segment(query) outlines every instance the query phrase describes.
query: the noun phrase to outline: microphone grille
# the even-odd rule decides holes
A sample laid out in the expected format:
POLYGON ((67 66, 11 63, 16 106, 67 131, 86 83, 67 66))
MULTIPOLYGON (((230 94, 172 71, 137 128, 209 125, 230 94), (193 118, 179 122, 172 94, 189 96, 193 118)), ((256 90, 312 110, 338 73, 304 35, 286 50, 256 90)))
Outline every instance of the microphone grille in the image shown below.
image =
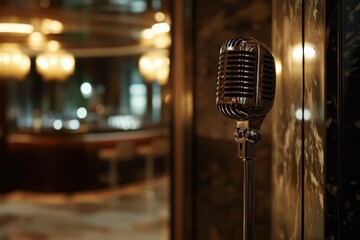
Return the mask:
POLYGON ((262 85, 263 83, 262 90, 262 96, 263 100, 272 101, 273 101, 275 93, 275 80, 274 82, 275 76, 275 63, 273 57, 270 53, 266 52, 263 56, 263 76, 262 81, 263 79, 262 85))
POLYGON ((263 44, 252 38, 241 37, 239 38, 233 38, 225 41, 220 49, 216 98, 217 108, 225 115, 237 120, 253 120, 260 125, 266 113, 272 108, 275 92, 275 64, 273 56, 269 49, 263 44))
POLYGON ((220 53, 219 61, 218 78, 218 96, 220 95, 224 97, 234 97, 255 98, 255 94, 256 64, 256 58, 254 52, 246 51, 224 51, 220 53))

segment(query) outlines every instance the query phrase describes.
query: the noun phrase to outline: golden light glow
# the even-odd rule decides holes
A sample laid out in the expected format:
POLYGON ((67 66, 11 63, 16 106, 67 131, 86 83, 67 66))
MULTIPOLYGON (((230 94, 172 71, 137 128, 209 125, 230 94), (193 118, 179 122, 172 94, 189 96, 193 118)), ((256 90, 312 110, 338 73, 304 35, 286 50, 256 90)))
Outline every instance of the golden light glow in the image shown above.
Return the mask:
POLYGON ((141 37, 146 39, 150 39, 154 37, 154 35, 153 31, 149 28, 150 29, 146 29, 142 31, 141 36, 141 37))
POLYGON ((282 71, 282 64, 280 60, 276 59, 275 58, 275 63, 276 75, 281 75, 282 71))
POLYGON ((165 22, 160 22, 162 23, 157 23, 153 24, 151 28, 154 33, 165 33, 170 31, 170 26, 169 24, 165 22))
POLYGON ((170 46, 171 44, 171 38, 169 34, 167 33, 157 33, 153 39, 153 45, 157 48, 166 48, 170 46))
POLYGON ((159 84, 163 85, 167 83, 169 74, 170 62, 169 58, 167 54, 156 52, 151 52, 145 54, 140 57, 139 62, 139 68, 140 72, 147 81, 158 81, 159 84))
POLYGON ((303 55, 306 59, 310 60, 315 58, 316 56, 316 51, 313 45, 313 44, 306 42, 303 49, 302 44, 297 44, 297 45, 293 47, 292 54, 293 59, 296 61, 302 61, 303 55))
POLYGON ((55 40, 52 40, 48 42, 47 46, 49 50, 50 51, 54 51, 52 52, 57 51, 60 49, 60 44, 59 42, 55 40))
POLYGON ((156 12, 154 16, 154 17, 157 22, 161 22, 165 20, 166 16, 163 12, 156 12))
POLYGON ((3 77, 11 78, 20 80, 24 79, 29 72, 30 70, 30 58, 20 50, 20 48, 15 44, 2 44, 0 47, 0 76, 3 77))
POLYGON ((59 21, 51 19, 46 18, 42 20, 41 25, 41 32, 45 34, 55 34, 62 33, 63 31, 63 24, 59 21))
POLYGON ((63 81, 67 79, 74 71, 75 65, 75 59, 73 55, 69 53, 62 50, 56 51, 49 51, 41 54, 37 56, 36 61, 36 68, 38 72, 42 75, 45 80, 56 80, 63 81))
POLYGON ((44 35, 42 33, 38 32, 33 32, 29 35, 28 39, 28 43, 31 48, 31 49, 35 50, 39 50, 43 48, 45 41, 46 40, 44 35))
POLYGON ((0 23, 0 32, 3 33, 12 33, 25 34, 29 34, 34 31, 34 26, 30 24, 20 23, 0 23))
POLYGON ((149 29, 147 29, 143 30, 142 34, 141 43, 143 45, 149 46, 153 46, 157 48, 166 48, 170 46, 171 44, 171 38, 169 33, 170 29, 170 25, 169 24, 165 22, 160 22, 162 23, 156 23, 149 29))

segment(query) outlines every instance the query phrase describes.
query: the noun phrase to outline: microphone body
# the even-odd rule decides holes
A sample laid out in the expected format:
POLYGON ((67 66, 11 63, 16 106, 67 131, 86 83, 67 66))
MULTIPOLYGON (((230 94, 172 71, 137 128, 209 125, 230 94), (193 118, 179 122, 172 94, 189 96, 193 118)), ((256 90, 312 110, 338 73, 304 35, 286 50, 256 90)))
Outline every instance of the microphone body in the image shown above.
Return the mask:
POLYGON ((247 37, 231 38, 224 42, 220 50, 216 99, 216 105, 219 111, 224 115, 238 121, 249 120, 249 126, 259 129, 261 124, 273 105, 275 93, 275 65, 274 58, 271 52, 263 43, 259 42, 253 38, 247 37))
POLYGON ((254 169, 255 149, 256 143, 261 140, 260 127, 266 115, 272 107, 274 102, 276 82, 275 63, 274 58, 270 50, 262 43, 250 37, 240 37, 236 38, 232 38, 224 42, 220 50, 216 98, 216 105, 218 109, 223 115, 236 120, 235 140, 238 142, 238 157, 244 161, 243 203, 243 240, 253 240, 254 224, 253 198, 254 192, 254 169))

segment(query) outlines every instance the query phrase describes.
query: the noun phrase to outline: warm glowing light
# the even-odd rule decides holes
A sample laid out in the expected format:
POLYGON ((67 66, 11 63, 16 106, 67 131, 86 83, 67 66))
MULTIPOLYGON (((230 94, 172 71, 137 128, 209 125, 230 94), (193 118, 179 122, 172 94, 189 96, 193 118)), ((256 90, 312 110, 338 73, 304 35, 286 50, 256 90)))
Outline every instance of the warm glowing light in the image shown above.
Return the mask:
POLYGON ((45 34, 55 34, 62 33, 63 31, 63 24, 60 22, 56 20, 46 18, 42 20, 41 25, 41 32, 45 34))
POLYGON ((276 59, 275 60, 275 64, 276 74, 279 75, 281 74, 282 70, 282 66, 281 61, 280 61, 276 59))
POLYGON ((159 22, 161 23, 156 23, 149 29, 142 30, 141 37, 142 35, 141 42, 144 45, 152 45, 157 48, 166 48, 170 46, 171 42, 171 38, 169 33, 170 29, 170 25, 168 23, 164 22, 159 22))
POLYGON ((302 120, 303 116, 303 112, 304 114, 304 120, 307 121, 311 119, 311 113, 308 109, 304 109, 304 111, 301 110, 303 109, 297 109, 295 113, 295 116, 297 120, 302 120))
POLYGON ((18 23, 0 23, 0 32, 3 33, 14 33, 25 34, 29 34, 34 31, 34 26, 30 24, 18 23))
POLYGON ((142 38, 149 39, 153 38, 154 36, 154 31, 153 33, 152 29, 148 28, 150 29, 147 29, 143 30, 141 34, 142 38))
POLYGON ((294 59, 294 60, 298 61, 302 61, 303 56, 307 59, 309 60, 314 59, 316 55, 316 51, 314 47, 311 43, 305 43, 304 48, 304 50, 301 44, 296 45, 293 49, 292 51, 292 55, 294 59))
POLYGON ((169 104, 171 100, 171 95, 170 94, 166 94, 164 98, 164 102, 167 104, 169 104))
POLYGON ((157 23, 153 24, 151 28, 154 33, 165 33, 170 31, 170 26, 169 24, 165 22, 160 22, 162 23, 157 23))
POLYGON ((169 75, 170 61, 167 55, 162 53, 156 52, 153 52, 145 54, 139 58, 139 67, 140 73, 144 76, 145 80, 151 81, 155 80, 159 82, 159 84, 163 85, 167 83, 168 77, 169 75))
POLYGON ((47 46, 49 51, 56 51, 60 49, 60 44, 59 42, 55 40, 52 40, 48 42, 47 46))
POLYGON ((154 17, 157 22, 161 22, 165 20, 166 17, 164 13, 162 12, 156 12, 154 16, 154 17))
POLYGON ((39 32, 33 32, 29 35, 28 39, 28 43, 30 47, 34 50, 38 50, 42 49, 46 39, 45 38, 43 34, 39 32))
POLYGON ((29 56, 28 56, 22 52, 18 46, 19 45, 13 44, 2 44, 4 45, 0 45, 0 75, 1 77, 5 77, 12 78, 20 80, 24 79, 29 72, 30 70, 30 65, 31 65, 29 56))
POLYGON ((171 44, 171 38, 169 34, 167 33, 157 33, 153 39, 153 45, 157 48, 166 48, 170 46, 171 44))
POLYGON ((306 43, 304 50, 304 54, 306 58, 313 59, 315 57, 316 53, 316 51, 313 45, 307 44, 306 43))
POLYGON ((36 67, 38 72, 42 75, 45 80, 65 80, 74 72, 75 64, 75 60, 73 55, 62 50, 57 51, 49 51, 41 54, 37 56, 36 61, 36 67))

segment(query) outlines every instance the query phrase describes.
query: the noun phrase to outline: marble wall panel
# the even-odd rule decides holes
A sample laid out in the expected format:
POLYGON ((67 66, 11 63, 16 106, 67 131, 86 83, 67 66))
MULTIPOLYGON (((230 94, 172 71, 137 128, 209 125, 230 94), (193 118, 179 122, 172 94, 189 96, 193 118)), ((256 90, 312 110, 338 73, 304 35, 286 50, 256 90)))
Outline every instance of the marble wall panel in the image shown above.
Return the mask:
MULTIPOLYGON (((300 104, 300 130, 303 134, 297 147, 282 145, 277 139, 288 139, 289 134, 283 134, 283 131, 289 131, 297 128, 299 121, 281 115, 284 110, 275 113, 273 119, 274 140, 273 171, 273 203, 272 221, 273 239, 360 239, 360 189, 359 185, 360 179, 358 172, 360 168, 360 123, 360 97, 360 69, 359 65, 360 47, 360 4, 354 0, 335 1, 311 0, 285 2, 287 3, 281 7, 282 1, 275 0, 273 10, 273 39, 275 56, 280 60, 283 69, 279 75, 275 109, 283 109, 287 105, 300 104), (285 91, 283 78, 292 79, 287 84, 301 76, 298 84, 303 86, 302 96, 297 99, 285 91), (291 36, 295 26, 300 36, 295 44, 289 44, 287 38, 291 36), (288 193, 296 188, 300 205, 294 196, 288 193), (303 23, 301 27, 293 20, 297 15, 303 23), (299 57, 300 65, 295 65, 299 49, 301 57, 299 57), (291 177, 298 179, 295 185, 288 181, 291 177), (299 2, 302 12, 293 11, 299 2), (299 165, 290 164, 294 159, 299 159, 299 165), (286 51, 292 53, 287 58, 282 56, 286 51), (284 130, 276 132, 281 126, 285 126, 284 130), (300 158, 293 157, 300 151, 300 158), (292 70, 296 67, 302 74, 292 70), (283 171, 285 165, 289 170, 283 171)), ((296 88, 292 87, 292 94, 296 88)), ((293 133, 290 138, 295 139, 293 133)))
POLYGON ((272 239, 301 239, 302 194, 302 124, 301 118, 302 104, 302 80, 303 76, 302 67, 302 1, 293 1, 273 0, 273 36, 273 49, 277 64, 277 84, 275 101, 272 113, 273 155, 272 168, 272 239))
POLYGON ((325 102, 324 104, 325 95, 324 62, 324 49, 325 29, 324 25, 325 7, 324 9, 325 1, 321 0, 306 0, 304 3, 304 37, 303 46, 304 52, 304 107, 303 111, 304 127, 304 167, 303 171, 304 197, 303 207, 304 221, 303 232, 304 239, 324 239, 324 195, 323 191, 324 185, 324 113, 325 102))

